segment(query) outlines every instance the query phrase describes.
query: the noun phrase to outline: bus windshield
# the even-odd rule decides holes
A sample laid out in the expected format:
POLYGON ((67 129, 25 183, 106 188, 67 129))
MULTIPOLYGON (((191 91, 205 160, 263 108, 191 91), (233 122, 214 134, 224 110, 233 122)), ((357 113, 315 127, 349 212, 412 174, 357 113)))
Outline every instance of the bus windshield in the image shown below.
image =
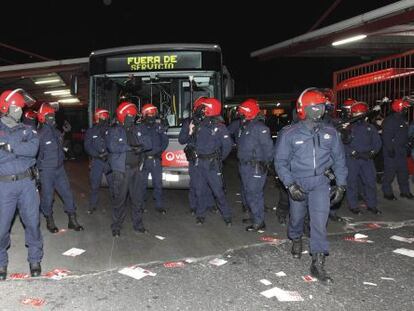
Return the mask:
POLYGON ((219 93, 220 86, 219 84, 220 78, 218 72, 196 72, 192 73, 187 72, 183 73, 167 73, 147 74, 143 73, 139 74, 130 74, 132 73, 109 75, 111 74, 93 76, 92 81, 92 103, 100 107, 104 107, 113 113, 120 101, 126 100, 135 103, 140 110, 143 105, 151 103, 157 107, 161 117, 164 117, 170 127, 179 127, 183 119, 189 117, 192 110, 192 104, 194 100, 201 96, 212 97, 219 93))

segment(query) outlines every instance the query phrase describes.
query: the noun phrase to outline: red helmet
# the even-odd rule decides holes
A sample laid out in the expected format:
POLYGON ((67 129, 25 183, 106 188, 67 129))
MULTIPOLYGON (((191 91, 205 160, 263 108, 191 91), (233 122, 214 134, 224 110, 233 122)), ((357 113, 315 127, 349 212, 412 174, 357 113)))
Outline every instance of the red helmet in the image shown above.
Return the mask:
POLYGON ((247 99, 238 106, 238 113, 246 118, 246 120, 251 120, 255 118, 259 113, 260 111, 259 106, 257 100, 253 99, 247 99))
POLYGON ((143 117, 150 116, 156 116, 158 112, 158 108, 152 104, 150 103, 143 105, 141 112, 143 117))
POLYGON ((33 100, 29 95, 28 98, 26 98, 26 93, 21 89, 17 89, 13 90, 7 90, 3 92, 0 96, 0 111, 3 113, 7 113, 10 105, 14 105, 23 108, 28 100, 28 99, 33 100))
POLYGON ((366 113, 368 110, 368 105, 366 103, 362 102, 357 102, 351 106, 351 112, 352 116, 358 116, 358 115, 366 113))
POLYGON ((410 106, 409 102, 405 100, 401 99, 396 99, 392 102, 391 107, 394 112, 403 112, 401 111, 405 108, 409 108, 410 106))
POLYGON ((201 103, 198 106, 200 107, 201 105, 204 109, 204 115, 208 117, 210 117, 217 116, 221 114, 221 102, 215 98, 206 98, 206 97, 200 99, 201 103))
POLYGON ((202 96, 198 98, 194 101, 193 107, 193 111, 197 110, 198 107, 200 107, 203 101, 204 100, 208 97, 202 96))
POLYGON ((344 108, 351 109, 352 106, 358 102, 356 100, 351 98, 347 98, 343 103, 342 106, 344 108))
POLYGON ((27 119, 33 120, 37 119, 37 113, 35 111, 31 110, 27 110, 24 114, 24 118, 27 119))
POLYGON ((323 92, 316 88, 308 88, 302 92, 297 101, 296 107, 297 111, 297 115, 300 120, 304 120, 306 118, 306 114, 305 109, 306 107, 324 104, 324 105, 329 102, 326 96, 323 92))
POLYGON ((94 122, 97 123, 98 123, 99 119, 103 119, 105 120, 109 119, 110 115, 108 110, 100 108, 97 108, 95 111, 94 118, 94 122))
POLYGON ((51 114, 55 114, 55 111, 51 105, 47 103, 43 103, 38 111, 37 116, 40 123, 45 123, 46 119, 45 120, 46 115, 51 114))
POLYGON ((125 102, 121 102, 116 110, 116 114, 117 118, 118 121, 123 124, 127 115, 136 116, 138 112, 136 105, 130 102, 124 101, 125 102))

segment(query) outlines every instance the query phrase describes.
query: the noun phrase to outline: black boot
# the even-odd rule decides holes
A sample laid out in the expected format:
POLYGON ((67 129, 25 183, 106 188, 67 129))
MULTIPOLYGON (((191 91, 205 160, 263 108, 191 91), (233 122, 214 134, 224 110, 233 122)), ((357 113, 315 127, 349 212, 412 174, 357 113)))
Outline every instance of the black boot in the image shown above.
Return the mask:
POLYGON ((278 221, 280 225, 285 226, 287 224, 287 220, 285 215, 278 215, 278 221))
POLYGON ((98 209, 94 206, 90 206, 87 212, 90 216, 92 214, 98 209))
POLYGON ((251 232, 256 231, 256 232, 260 230, 264 230, 266 227, 265 223, 263 222, 260 224, 253 224, 249 226, 248 226, 244 229, 247 229, 245 230, 251 232))
POLYGON ((380 210, 375 207, 367 207, 367 210, 376 215, 381 215, 382 213, 380 210))
POLYGON ((410 192, 406 192, 408 193, 402 193, 401 192, 400 197, 410 199, 410 200, 414 199, 413 193, 412 195, 410 192))
POLYGON ((77 231, 83 231, 84 229, 77 221, 76 213, 71 213, 73 214, 68 214, 69 221, 68 224, 68 228, 77 231))
POLYGON ((323 253, 317 253, 312 255, 312 262, 310 270, 311 271, 311 275, 316 278, 323 284, 328 284, 333 283, 333 282, 332 278, 330 278, 325 270, 324 266, 325 264, 325 254, 323 253))
POLYGON ((48 216, 46 216, 46 220, 47 226, 48 231, 52 233, 56 233, 60 231, 59 230, 56 226, 54 222, 54 219, 52 215, 48 216))
POLYGON ((166 209, 162 208, 158 208, 157 210, 160 214, 165 215, 167 213, 166 209))
POLYGON ((291 241, 293 242, 292 245, 291 253, 293 256, 293 258, 300 259, 302 254, 302 240, 300 237, 299 239, 293 240, 291 241))
POLYGON ((199 225, 203 225, 205 221, 205 218, 203 217, 196 217, 196 224, 199 225))
POLYGON ((5 280, 7 276, 7 266, 2 266, 4 267, 0 267, 0 280, 5 280))
POLYGON ((37 277, 41 275, 41 267, 40 263, 30 263, 29 268, 30 266, 30 269, 31 277, 37 277))
POLYGON ((227 218, 229 219, 224 219, 225 224, 227 227, 231 227, 232 226, 232 222, 231 218, 227 218))

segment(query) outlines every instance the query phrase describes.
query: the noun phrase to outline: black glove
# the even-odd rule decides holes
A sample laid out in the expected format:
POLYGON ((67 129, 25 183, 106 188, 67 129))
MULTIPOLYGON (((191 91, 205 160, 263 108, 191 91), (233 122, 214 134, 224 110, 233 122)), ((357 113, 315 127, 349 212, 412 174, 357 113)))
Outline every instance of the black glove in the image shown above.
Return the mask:
POLYGON ((289 193, 291 197, 294 201, 303 201, 306 199, 306 195, 304 189, 303 191, 302 187, 295 183, 294 183, 287 187, 289 193))
POLYGON ((389 150, 388 151, 388 157, 391 158, 395 158, 396 154, 395 149, 391 149, 389 150))
POLYGON ((374 159, 376 155, 376 154, 375 150, 371 150, 371 152, 370 150, 368 154, 369 158, 370 159, 374 159))
POLYGON ((330 199, 331 197, 330 205, 332 206, 340 202, 342 199, 346 190, 344 186, 332 186, 330 190, 330 199))
POLYGON ((12 152, 12 150, 11 145, 5 142, 0 142, 0 150, 2 150, 8 152, 12 152))

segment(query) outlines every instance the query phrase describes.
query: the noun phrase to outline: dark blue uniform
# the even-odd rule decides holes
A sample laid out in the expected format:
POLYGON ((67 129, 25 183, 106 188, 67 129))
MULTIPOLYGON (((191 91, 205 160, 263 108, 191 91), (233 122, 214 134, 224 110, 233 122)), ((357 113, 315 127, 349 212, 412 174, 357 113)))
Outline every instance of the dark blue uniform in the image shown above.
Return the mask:
MULTIPOLYGON (((189 193, 189 202, 191 211, 195 212, 200 204, 197 197, 196 192, 196 176, 194 173, 194 161, 189 161, 189 174, 190 178, 189 193)), ((194 135, 189 135, 189 126, 191 122, 191 118, 187 118, 183 120, 182 127, 179 134, 178 140, 180 144, 194 146, 195 144, 195 139, 194 135)), ((204 199, 205 199, 209 208, 215 206, 215 202, 210 186, 205 189, 204 199)))
POLYGON ((303 234, 303 224, 308 208, 309 210, 311 231, 310 244, 310 250, 312 254, 321 253, 329 254, 329 247, 326 228, 330 207, 330 181, 324 174, 327 169, 332 168, 336 177, 336 183, 340 186, 346 185, 347 172, 344 149, 338 133, 332 126, 321 123, 316 130, 309 130, 304 123, 301 121, 293 125, 284 128, 279 135, 276 143, 274 160, 276 172, 286 187, 294 183, 300 185, 306 193, 306 201, 295 201, 290 198, 290 215, 288 235, 291 240, 298 240, 303 234))
POLYGON ((199 218, 204 218, 207 210, 209 206, 206 199, 206 191, 209 187, 212 191, 225 221, 231 221, 231 210, 226 200, 225 196, 222 172, 221 168, 222 162, 230 153, 232 146, 232 140, 225 125, 219 122, 214 118, 206 118, 201 122, 199 130, 195 133, 195 149, 197 156, 194 166, 195 181, 196 193, 199 205, 197 206, 196 215, 199 218))
POLYGON ((64 204, 64 209, 67 214, 74 214, 76 211, 76 207, 68 178, 64 168, 64 162, 63 139, 61 132, 53 126, 47 124, 43 124, 39 131, 39 152, 37 158, 37 166, 40 171, 41 193, 41 203, 40 205, 42 213, 47 217, 53 215, 53 205, 54 193, 56 189, 64 204))
POLYGON ((4 150, 0 150, 0 267, 5 267, 8 263, 7 249, 10 244, 10 229, 17 207, 22 221, 25 227, 25 243, 28 247, 28 261, 31 263, 40 263, 43 256, 43 242, 40 230, 39 211, 39 195, 36 189, 34 180, 28 170, 35 165, 39 144, 39 140, 36 133, 31 127, 20 124, 11 129, 0 121, 0 142, 10 144, 13 152, 8 152, 4 150), (14 181, 9 179, 13 175, 20 175, 19 179, 14 181))
MULTIPOLYGON (((238 145, 238 141, 241 134, 242 129, 241 128, 241 120, 239 119, 235 119, 229 124, 227 128, 229 133, 236 144, 237 145, 238 145)), ((245 192, 243 184, 243 180, 240 174, 241 170, 239 166, 239 173, 240 177, 241 185, 240 193, 243 207, 244 210, 248 209, 250 212, 250 209, 248 205, 248 201, 247 201, 245 192)))
POLYGON ((143 172, 144 158, 143 151, 152 149, 152 144, 150 139, 142 134, 138 126, 134 124, 128 130, 123 126, 118 124, 109 128, 106 138, 106 145, 109 152, 109 160, 112 171, 112 181, 111 190, 113 210, 112 215, 113 221, 111 226, 112 230, 120 230, 126 215, 126 207, 128 196, 130 197, 132 205, 132 217, 134 230, 138 231, 143 229, 142 216, 143 200, 144 196, 143 191, 144 176, 143 172), (136 152, 132 149, 140 144, 142 148, 141 152, 136 152))
POLYGON ((267 174, 267 165, 273 160, 273 142, 271 138, 269 128, 261 121, 254 119, 243 126, 237 139, 238 147, 237 155, 239 160, 240 165, 239 169, 242 180, 243 191, 245 194, 252 216, 254 224, 261 225, 264 221, 264 197, 263 190, 265 185, 267 174))
POLYGON ((372 151, 378 153, 382 147, 381 139, 376 128, 364 121, 358 121, 350 126, 350 139, 349 143, 345 143, 346 161, 348 169, 347 185, 348 185, 346 196, 348 203, 350 209, 357 209, 358 205, 358 181, 361 180, 364 188, 365 200, 369 209, 376 209, 377 206, 376 171, 373 159, 373 154, 370 158, 369 153, 372 151), (352 156, 352 152, 356 152, 356 156, 352 156))
POLYGON ((157 122, 152 124, 143 122, 140 126, 143 135, 149 138, 152 142, 152 149, 146 152, 145 152, 144 175, 145 180, 144 185, 144 194, 146 191, 148 182, 149 174, 151 174, 152 184, 154 190, 153 195, 156 203, 156 207, 159 211, 163 209, 162 192, 162 163, 161 158, 162 154, 168 146, 169 142, 168 134, 167 136, 166 132, 166 128, 157 122))
POLYGON ((405 117, 399 113, 393 113, 385 118, 383 125, 383 130, 382 134, 383 142, 384 168, 384 176, 382 186, 383 195, 392 195, 393 192, 391 184, 396 174, 397 175, 397 179, 401 193, 406 194, 410 192, 408 180, 409 176, 408 174, 407 159, 408 125, 405 117))
POLYGON ((105 141, 105 137, 107 133, 108 126, 103 124, 95 124, 92 128, 88 129, 85 136, 84 145, 85 150, 90 157, 92 158, 90 170, 90 182, 91 190, 89 204, 89 210, 91 211, 96 209, 98 204, 98 196, 99 188, 102 180, 102 176, 104 173, 106 177, 109 184, 111 183, 111 176, 110 178, 111 169, 107 157, 107 150, 105 141))

